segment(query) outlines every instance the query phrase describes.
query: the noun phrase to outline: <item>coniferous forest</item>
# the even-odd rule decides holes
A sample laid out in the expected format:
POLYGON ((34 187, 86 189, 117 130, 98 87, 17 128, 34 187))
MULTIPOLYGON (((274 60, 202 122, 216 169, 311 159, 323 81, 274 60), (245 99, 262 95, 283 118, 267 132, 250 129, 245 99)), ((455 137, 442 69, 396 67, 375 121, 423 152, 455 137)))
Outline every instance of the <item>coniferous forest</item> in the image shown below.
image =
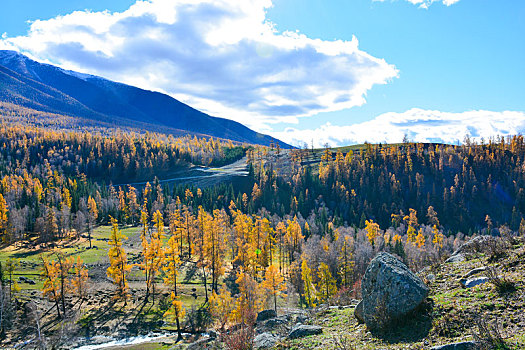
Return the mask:
MULTIPOLYGON (((525 236, 525 145, 523 136, 493 138, 477 143, 467 138, 462 146, 405 142, 398 144, 370 144, 332 149, 282 149, 278 146, 265 147, 204 137, 180 136, 117 128, 99 123, 85 128, 70 125, 68 117, 10 107, 8 114, 4 109, 0 131, 0 234, 3 245, 1 267, 2 297, 1 335, 7 343, 31 336, 38 347, 61 346, 65 326, 77 337, 87 332, 96 334, 102 315, 117 306, 134 317, 127 330, 138 333, 155 330, 174 331, 181 340, 185 333, 198 334, 213 326, 222 332, 236 325, 254 325, 258 310, 288 307, 309 309, 323 305, 338 305, 360 297, 360 283, 371 258, 384 251, 396 255, 415 272, 441 263, 473 236, 514 237, 525 236), (219 168, 240 161, 245 163, 245 173, 201 186, 188 175, 198 167, 219 168), (42 298, 38 305, 30 299, 42 298)), ((224 343, 241 341, 226 331, 224 343)), ((250 337, 249 328, 241 328, 245 333, 234 335, 250 337)))

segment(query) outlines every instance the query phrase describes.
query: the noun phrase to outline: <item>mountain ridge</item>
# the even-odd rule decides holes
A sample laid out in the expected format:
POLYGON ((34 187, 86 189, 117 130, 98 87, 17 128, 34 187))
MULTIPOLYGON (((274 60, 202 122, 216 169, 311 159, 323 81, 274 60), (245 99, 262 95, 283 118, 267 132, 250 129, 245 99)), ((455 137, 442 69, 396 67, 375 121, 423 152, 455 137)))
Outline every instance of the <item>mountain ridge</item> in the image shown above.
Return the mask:
POLYGON ((270 136, 258 133, 239 123, 228 119, 210 116, 191 107, 165 94, 147 90, 102 78, 94 75, 65 70, 49 64, 39 63, 15 51, 0 50, 0 101, 8 102, 43 111, 104 121, 113 120, 145 123, 179 130, 192 134, 205 135, 240 142, 265 145, 278 144, 285 149, 292 146, 270 136))

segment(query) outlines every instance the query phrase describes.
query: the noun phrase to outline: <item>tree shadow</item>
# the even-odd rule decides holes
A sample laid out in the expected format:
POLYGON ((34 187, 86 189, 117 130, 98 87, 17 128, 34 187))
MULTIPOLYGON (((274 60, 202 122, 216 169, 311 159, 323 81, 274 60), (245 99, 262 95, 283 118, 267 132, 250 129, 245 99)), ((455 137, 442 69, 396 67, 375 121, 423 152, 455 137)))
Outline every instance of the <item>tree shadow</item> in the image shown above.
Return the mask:
POLYGON ((428 298, 421 306, 411 313, 402 318, 392 322, 388 329, 384 330, 371 330, 372 335, 390 344, 405 343, 412 343, 420 341, 427 337, 432 327, 433 319, 434 302, 432 299, 428 298))

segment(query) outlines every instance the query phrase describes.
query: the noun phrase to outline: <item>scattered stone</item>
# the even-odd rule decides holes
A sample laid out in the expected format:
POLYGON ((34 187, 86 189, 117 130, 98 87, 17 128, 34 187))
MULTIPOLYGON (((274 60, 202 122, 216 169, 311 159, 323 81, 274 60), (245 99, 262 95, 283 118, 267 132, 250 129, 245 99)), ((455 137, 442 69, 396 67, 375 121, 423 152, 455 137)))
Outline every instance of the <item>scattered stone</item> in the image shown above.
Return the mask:
POLYGON ((453 255, 446 260, 445 263, 456 263, 465 261, 466 259, 465 255, 461 253, 459 253, 453 255))
POLYGON ((321 334, 323 331, 322 327, 317 326, 307 325, 298 324, 291 330, 288 336, 289 339, 295 339, 307 336, 321 334))
POLYGON ((279 339, 275 336, 270 333, 266 332, 256 336, 254 339, 254 347, 257 349, 269 349, 273 347, 279 339))
POLYGON ((430 282, 434 282, 436 278, 437 277, 433 274, 429 274, 426 276, 426 280, 430 282))
POLYGON ((371 329, 388 326, 389 322, 399 319, 413 311, 427 298, 429 292, 428 288, 420 278, 408 269, 408 267, 391 254, 382 252, 378 254, 371 262, 367 268, 362 281, 362 292, 363 298, 362 302, 363 318, 368 327, 371 329))
POLYGON ((277 317, 277 315, 274 309, 268 309, 266 310, 260 311, 257 316, 256 322, 260 322, 273 318, 277 317))
POLYGON ((489 278, 487 277, 476 277, 478 278, 468 279, 461 279, 460 282, 464 288, 471 288, 475 286, 483 284, 489 281, 489 278))
POLYGON ((206 337, 207 338, 202 338, 190 344, 186 349, 187 350, 200 350, 205 349, 207 348, 207 344, 211 342, 213 339, 206 337))
POLYGON ((471 270, 466 274, 462 277, 465 278, 465 279, 479 273, 486 271, 486 267, 479 267, 481 268, 476 268, 471 270))
POLYGON ((308 319, 308 317, 306 315, 302 314, 300 315, 298 315, 295 320, 296 323, 301 323, 301 324, 305 323, 308 319))
POLYGON ((218 338, 218 332, 214 329, 209 329, 206 333, 208 334, 210 338, 214 339, 218 338))
POLYGON ((476 349, 477 345, 477 343, 473 341, 466 341, 464 342, 460 342, 454 343, 438 346, 432 347, 431 350, 472 350, 476 349))

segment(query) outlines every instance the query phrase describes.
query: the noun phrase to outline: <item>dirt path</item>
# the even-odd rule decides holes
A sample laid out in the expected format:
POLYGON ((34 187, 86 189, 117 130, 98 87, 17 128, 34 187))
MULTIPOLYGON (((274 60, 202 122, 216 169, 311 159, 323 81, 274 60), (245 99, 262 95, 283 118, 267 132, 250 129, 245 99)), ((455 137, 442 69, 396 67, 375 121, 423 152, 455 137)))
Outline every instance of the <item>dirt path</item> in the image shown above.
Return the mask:
MULTIPOLYGON (((200 187, 208 187, 231 180, 248 176, 247 158, 245 157, 231 164, 215 168, 203 166, 194 166, 188 169, 180 171, 170 178, 159 180, 160 183, 164 183, 191 184, 200 187)), ((144 186, 148 181, 127 183, 114 185, 114 187, 131 185, 134 186, 144 186)), ((150 184, 153 180, 153 179, 149 180, 150 184)))

